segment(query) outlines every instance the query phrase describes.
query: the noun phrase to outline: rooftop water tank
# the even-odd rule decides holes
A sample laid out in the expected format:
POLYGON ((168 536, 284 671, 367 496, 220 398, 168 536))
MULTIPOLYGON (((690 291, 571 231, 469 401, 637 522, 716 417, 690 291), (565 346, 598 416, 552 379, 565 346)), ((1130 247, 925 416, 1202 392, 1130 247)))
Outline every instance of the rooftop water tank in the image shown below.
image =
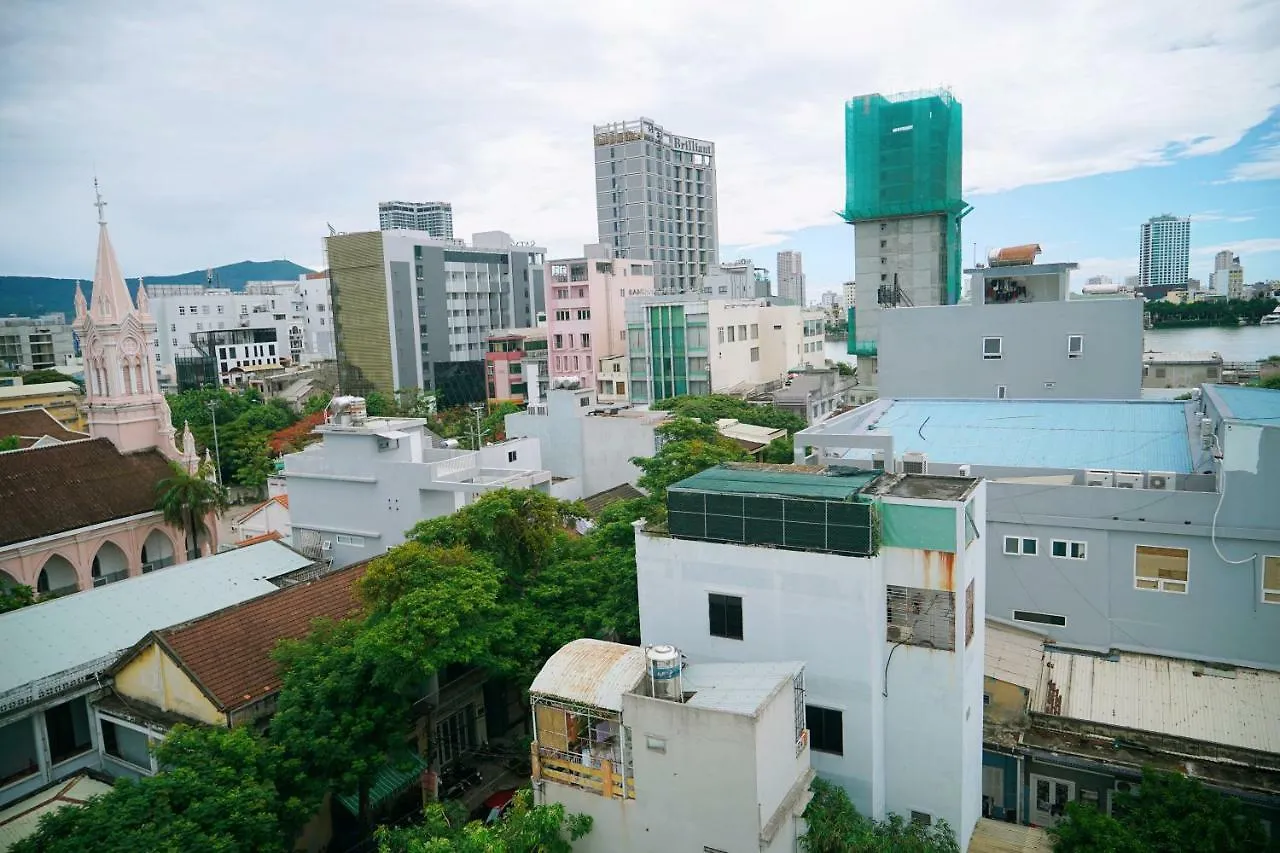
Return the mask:
POLYGON ((655 645, 645 650, 652 695, 656 698, 679 702, 683 699, 681 680, 681 653, 672 645, 655 645))

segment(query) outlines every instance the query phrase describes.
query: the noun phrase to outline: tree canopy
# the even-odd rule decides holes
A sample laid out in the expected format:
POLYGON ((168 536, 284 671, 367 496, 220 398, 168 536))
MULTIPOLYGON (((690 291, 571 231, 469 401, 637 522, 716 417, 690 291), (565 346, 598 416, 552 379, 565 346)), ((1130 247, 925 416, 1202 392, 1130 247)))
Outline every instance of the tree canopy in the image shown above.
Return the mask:
POLYGON ((890 814, 884 821, 876 821, 860 814, 849 799, 843 788, 821 779, 815 779, 811 786, 813 797, 803 814, 808 828, 801 840, 801 849, 807 853, 959 853, 959 847, 954 834, 944 819, 929 826, 909 822, 897 815, 890 814))
POLYGON ((465 823, 465 816, 454 814, 443 804, 431 804, 425 811, 423 824, 405 828, 380 828, 376 835, 379 853, 571 853, 572 843, 590 832, 593 818, 583 814, 568 815, 562 804, 532 805, 531 791, 524 789, 516 793, 511 811, 502 821, 490 826, 475 822, 465 823))
POLYGON ((802 417, 771 405, 756 405, 734 396, 713 394, 692 396, 685 395, 668 398, 654 403, 651 408, 672 412, 678 416, 698 419, 713 425, 717 419, 731 418, 743 423, 796 432, 806 427, 806 422, 802 417))
POLYGON ((1157 327, 1172 326, 1235 325, 1242 319, 1251 324, 1256 324, 1277 306, 1277 300, 1269 298, 1242 300, 1219 299, 1177 304, 1160 300, 1146 302, 1145 310, 1150 313, 1153 325, 1157 327))
POLYGON ((678 417, 656 428, 656 434, 661 445, 653 457, 635 457, 630 461, 644 472, 637 482, 655 501, 655 515, 665 516, 665 502, 666 490, 669 486, 703 470, 722 463, 751 461, 749 455, 736 443, 720 434, 712 423, 706 423, 686 417, 678 417))
POLYGON ((36 833, 12 846, 13 853, 114 853, 208 851, 227 853, 292 850, 297 833, 314 811, 316 803, 288 794, 290 782, 280 776, 282 765, 278 749, 245 727, 231 729, 175 727, 155 751, 165 771, 139 780, 120 779, 112 790, 79 807, 65 807, 42 818, 36 833))
POLYGON ((1064 818, 1049 830, 1056 853, 1179 853, 1190 850, 1235 853, 1280 849, 1273 840, 1269 846, 1261 820, 1245 811, 1239 799, 1222 795, 1204 786, 1200 781, 1182 775, 1145 768, 1138 791, 1121 793, 1113 800, 1112 815, 1103 814, 1096 807, 1077 802, 1068 804, 1064 818))
POLYGON ((202 464, 193 475, 178 464, 171 463, 172 475, 156 485, 156 507, 168 525, 184 531, 185 539, 184 549, 189 556, 198 552, 201 540, 210 537, 208 517, 211 512, 220 512, 226 509, 227 504, 225 491, 216 483, 211 480, 212 472, 202 464))
POLYGON ((225 388, 200 388, 168 396, 174 428, 181 431, 188 422, 201 449, 215 450, 213 423, 216 416, 217 432, 216 448, 222 483, 261 489, 274 467, 274 458, 279 454, 269 446, 274 435, 297 423, 298 417, 283 400, 275 399, 265 401, 256 389, 235 392, 225 388), (209 403, 215 403, 211 414, 209 403))

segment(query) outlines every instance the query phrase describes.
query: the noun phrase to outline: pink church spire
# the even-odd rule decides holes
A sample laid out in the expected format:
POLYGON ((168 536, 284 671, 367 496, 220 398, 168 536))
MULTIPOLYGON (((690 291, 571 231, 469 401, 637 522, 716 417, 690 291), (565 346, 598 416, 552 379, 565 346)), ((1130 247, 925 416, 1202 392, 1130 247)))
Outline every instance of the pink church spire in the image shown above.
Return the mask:
POLYGON ((118 322, 133 311, 133 305, 108 234, 105 212, 106 203, 102 197, 96 177, 94 183, 96 199, 95 205, 98 209, 99 239, 96 265, 89 310, 96 322, 103 323, 118 322))

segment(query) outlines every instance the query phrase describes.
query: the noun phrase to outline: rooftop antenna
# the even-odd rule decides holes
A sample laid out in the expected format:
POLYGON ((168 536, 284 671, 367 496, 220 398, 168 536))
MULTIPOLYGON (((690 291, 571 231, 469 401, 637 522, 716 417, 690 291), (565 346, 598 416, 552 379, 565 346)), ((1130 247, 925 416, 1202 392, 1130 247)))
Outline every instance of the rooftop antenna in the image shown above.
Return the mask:
POLYGON ((335 236, 338 234, 337 230, 333 227, 331 223, 326 222, 326 226, 327 226, 331 236, 335 236))

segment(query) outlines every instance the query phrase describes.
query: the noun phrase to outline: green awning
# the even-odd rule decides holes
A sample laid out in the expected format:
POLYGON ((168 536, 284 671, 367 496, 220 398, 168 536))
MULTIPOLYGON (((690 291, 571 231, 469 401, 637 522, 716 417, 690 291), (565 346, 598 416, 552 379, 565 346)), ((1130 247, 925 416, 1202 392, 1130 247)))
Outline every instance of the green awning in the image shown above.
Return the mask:
MULTIPOLYGON (((405 752, 389 760, 379 771, 370 788, 369 795, 369 807, 372 812, 400 795, 413 786, 419 783, 420 775, 430 765, 425 759, 415 753, 405 752)), ((359 815, 359 796, 357 792, 337 796, 337 800, 353 815, 359 815)))

